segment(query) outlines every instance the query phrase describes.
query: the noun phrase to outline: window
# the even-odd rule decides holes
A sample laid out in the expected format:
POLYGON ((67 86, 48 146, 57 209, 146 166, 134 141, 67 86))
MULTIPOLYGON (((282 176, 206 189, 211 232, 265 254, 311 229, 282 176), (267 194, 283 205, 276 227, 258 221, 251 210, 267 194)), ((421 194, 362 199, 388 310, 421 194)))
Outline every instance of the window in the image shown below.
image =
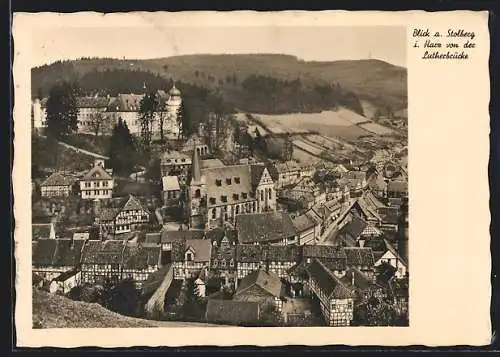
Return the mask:
POLYGON ((228 215, 226 212, 224 216, 225 221, 228 221, 228 215))
POLYGON ((242 195, 243 199, 247 199, 248 195, 247 193, 242 193, 242 195))
POLYGON ((236 214, 239 214, 239 205, 237 205, 235 210, 236 214))
POLYGON ((236 184, 240 184, 240 178, 239 177, 235 177, 234 180, 236 184))
POLYGON ((232 258, 230 261, 230 267, 234 267, 234 261, 232 258))
POLYGON ((222 180, 218 179, 216 181, 216 186, 221 186, 222 184, 222 180))
POLYGON ((233 199, 235 200, 239 200, 239 194, 233 194, 233 199))
POLYGON ((212 211, 212 219, 215 219, 216 217, 216 208, 213 208, 212 211))
POLYGON ((195 198, 199 198, 201 196, 201 192, 200 189, 197 189, 195 192, 195 198))
POLYGON ((264 199, 264 191, 262 190, 260 192, 260 196, 262 202, 264 199))
POLYGON ((224 206, 223 208, 224 212, 227 212, 228 211, 227 206, 224 206))
POLYGON ((192 261, 193 259, 192 253, 187 253, 186 256, 186 260, 188 261, 192 261))
POLYGON ((227 202, 227 196, 223 195, 221 197, 221 201, 225 203, 227 202))
POLYGON ((268 194, 269 199, 272 199, 272 189, 269 189, 268 194))
POLYGON ((212 197, 209 199, 210 203, 211 204, 216 204, 216 198, 212 197))
POLYGON ((256 202, 254 201, 252 205, 253 207, 252 206, 252 211, 255 212, 256 210, 256 202))
POLYGON ((226 181, 226 183, 227 185, 231 185, 232 181, 231 183, 231 178, 227 178, 226 181))
POLYGON ((221 264, 221 265, 224 269, 226 266, 226 260, 224 259, 222 259, 221 264))
POLYGON ((213 264, 214 269, 216 266, 217 268, 218 262, 217 260, 214 260, 212 266, 213 264))

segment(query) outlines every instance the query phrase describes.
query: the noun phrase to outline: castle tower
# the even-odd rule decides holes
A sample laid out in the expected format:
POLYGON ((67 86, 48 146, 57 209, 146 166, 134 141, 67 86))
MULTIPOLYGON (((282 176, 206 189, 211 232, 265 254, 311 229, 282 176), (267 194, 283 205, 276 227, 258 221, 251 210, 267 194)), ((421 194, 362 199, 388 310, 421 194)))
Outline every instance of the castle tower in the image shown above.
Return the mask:
POLYGON ((187 195, 188 200, 187 209, 187 214, 189 218, 189 225, 193 228, 203 228, 205 222, 204 217, 205 180, 203 174, 202 176, 200 158, 197 150, 193 150, 192 164, 189 185, 187 195))
POLYGON ((182 102, 180 90, 176 88, 174 80, 173 86, 168 93, 168 99, 166 103, 167 119, 167 127, 170 135, 174 137, 178 137, 180 130, 179 126, 177 122, 177 118, 178 112, 182 102))

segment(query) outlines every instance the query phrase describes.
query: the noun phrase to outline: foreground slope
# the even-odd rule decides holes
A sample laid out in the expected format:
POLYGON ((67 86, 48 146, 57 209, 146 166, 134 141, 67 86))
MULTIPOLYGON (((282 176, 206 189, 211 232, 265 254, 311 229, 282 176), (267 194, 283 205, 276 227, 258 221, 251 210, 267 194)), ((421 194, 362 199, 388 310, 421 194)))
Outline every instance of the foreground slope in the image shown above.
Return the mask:
POLYGON ((96 303, 87 303, 78 301, 74 301, 64 297, 47 293, 37 289, 33 289, 33 328, 123 328, 168 327, 218 327, 221 325, 215 325, 199 323, 156 321, 139 319, 120 315, 108 310, 96 303))

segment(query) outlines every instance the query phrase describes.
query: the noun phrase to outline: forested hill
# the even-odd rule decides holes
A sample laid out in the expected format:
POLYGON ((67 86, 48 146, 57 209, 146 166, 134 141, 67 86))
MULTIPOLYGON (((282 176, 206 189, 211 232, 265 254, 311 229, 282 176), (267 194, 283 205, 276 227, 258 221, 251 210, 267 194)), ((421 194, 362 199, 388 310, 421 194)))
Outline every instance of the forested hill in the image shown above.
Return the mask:
POLYGON ((302 111, 317 111, 339 105, 345 106, 359 112, 361 100, 368 102, 376 108, 394 112, 406 107, 406 69, 378 60, 341 61, 329 62, 309 62, 300 60, 293 56, 285 55, 249 54, 251 55, 191 55, 145 60, 129 60, 98 58, 89 58, 71 61, 58 62, 32 69, 32 96, 46 95, 51 86, 61 80, 78 81, 83 90, 92 92, 104 88, 107 94, 114 95, 118 92, 141 92, 144 81, 149 89, 162 88, 169 85, 172 78, 192 87, 201 88, 221 95, 225 101, 242 110, 264 113, 282 113, 302 111))

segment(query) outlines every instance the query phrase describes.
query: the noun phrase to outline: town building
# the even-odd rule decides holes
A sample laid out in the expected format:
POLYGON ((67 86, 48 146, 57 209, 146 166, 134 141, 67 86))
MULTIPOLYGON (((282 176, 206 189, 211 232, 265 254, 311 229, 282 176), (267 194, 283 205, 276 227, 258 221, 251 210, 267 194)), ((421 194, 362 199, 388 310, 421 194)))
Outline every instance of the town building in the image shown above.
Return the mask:
POLYGON ((51 282, 49 286, 49 292, 54 293, 59 292, 57 293, 67 294, 75 287, 81 285, 81 271, 75 270, 70 270, 65 272, 54 278, 51 282))
POLYGON ((54 197, 67 197, 71 195, 76 191, 75 186, 77 182, 77 178, 71 175, 59 172, 55 172, 42 182, 40 186, 41 193, 41 197, 51 198, 54 197))
POLYGON ((395 274, 396 278, 404 278, 407 274, 407 263, 406 259, 399 254, 396 249, 391 243, 384 239, 385 249, 382 255, 374 262, 374 266, 378 267, 379 266, 384 263, 387 263, 396 269, 395 274))
POLYGON ((106 170, 101 161, 97 161, 91 169, 83 175, 83 176, 79 181, 80 190, 81 194, 81 198, 85 200, 108 199, 113 196, 114 182, 111 170, 106 170))
POLYGON ((302 172, 302 168, 297 162, 289 160, 284 162, 279 162, 273 165, 268 165, 269 170, 272 171, 274 178, 276 182, 276 187, 279 188, 290 185, 293 185, 300 181, 302 177, 301 172, 302 172))
POLYGON ((274 183, 266 167, 262 165, 242 165, 203 167, 198 152, 194 150, 192 169, 189 183, 186 208, 190 226, 196 228, 204 228, 208 229, 217 227, 232 226, 236 217, 240 214, 247 213, 259 213, 276 210, 276 192, 274 188, 274 183))
POLYGON ((174 269, 174 279, 179 279, 196 278, 201 271, 210 269, 212 248, 211 240, 203 239, 187 239, 183 241, 174 241, 172 244, 172 258, 174 269))
POLYGON ((237 232, 238 242, 241 244, 272 244, 285 245, 298 244, 297 234, 290 216, 284 212, 266 212, 262 213, 255 213, 241 214, 236 216, 235 229, 237 232))
POLYGON ((96 223, 99 225, 102 236, 115 235, 131 232, 147 225, 151 222, 151 214, 147 207, 141 203, 139 199, 133 195, 129 195, 128 199, 122 202, 119 207, 109 207, 101 209, 99 217, 96 218, 96 223))
POLYGON ((308 274, 308 285, 311 296, 319 301, 322 314, 328 326, 350 326, 353 320, 354 300, 355 296, 354 292, 347 288, 342 281, 338 278, 323 264, 315 258, 305 269, 308 274))
POLYGON ((178 206, 181 198, 181 189, 179 181, 177 176, 163 176, 162 179, 162 184, 163 188, 162 192, 163 198, 163 202, 165 206, 178 206))
POLYGON ((177 176, 180 184, 185 185, 186 184, 190 169, 191 169, 192 159, 188 154, 177 151, 169 150, 164 153, 161 158, 160 165, 161 177, 170 176, 177 176))
POLYGON ((85 240, 59 239, 39 239, 33 244, 32 259, 32 271, 40 276, 45 280, 49 282, 61 274, 79 268, 80 260, 85 240))
POLYGON ((280 198, 283 198, 288 200, 297 202, 303 209, 307 209, 311 208, 316 204, 322 204, 326 203, 327 194, 318 187, 310 177, 304 177, 294 184, 291 185, 291 187, 283 188, 280 194, 280 198))
POLYGON ((375 274, 374 269, 375 265, 375 261, 372 248, 370 247, 341 247, 346 256, 346 268, 355 268, 359 270, 370 278, 375 280, 375 274))
POLYGON ((226 279, 226 285, 232 277, 234 280, 234 278, 237 267, 236 247, 237 239, 235 231, 225 231, 219 228, 214 229, 206 232, 206 238, 212 242, 212 250, 211 273, 217 275, 226 279))
POLYGON ((145 243, 150 244, 156 244, 161 246, 161 264, 166 265, 176 261, 183 261, 182 253, 174 250, 180 247, 175 244, 184 244, 186 240, 200 240, 205 238, 205 232, 201 230, 169 230, 164 228, 158 233, 146 233, 145 238, 145 243))
POLYGON ((98 284, 102 284, 108 281, 117 281, 121 280, 121 267, 123 255, 123 250, 125 246, 125 242, 121 240, 115 240, 97 241, 88 240, 82 249, 81 261, 82 283, 98 284))
POLYGON ((144 282, 148 279, 150 275, 157 271, 161 266, 161 246, 157 244, 138 243, 125 243, 125 244, 122 254, 122 273, 121 278, 125 279, 129 278, 133 279, 136 283, 137 288, 141 288, 144 282))
POLYGON ((107 111, 110 101, 110 97, 91 96, 85 97, 76 97, 76 103, 78 108, 77 127, 77 133, 90 134, 110 134, 112 127, 115 123, 107 115, 107 111))
POLYGON ((233 301, 256 302, 261 306, 261 310, 263 310, 268 306, 275 306, 280 311, 282 310, 284 294, 284 287, 279 277, 273 273, 265 270, 266 269, 259 269, 249 274, 240 281, 233 297, 233 301))

